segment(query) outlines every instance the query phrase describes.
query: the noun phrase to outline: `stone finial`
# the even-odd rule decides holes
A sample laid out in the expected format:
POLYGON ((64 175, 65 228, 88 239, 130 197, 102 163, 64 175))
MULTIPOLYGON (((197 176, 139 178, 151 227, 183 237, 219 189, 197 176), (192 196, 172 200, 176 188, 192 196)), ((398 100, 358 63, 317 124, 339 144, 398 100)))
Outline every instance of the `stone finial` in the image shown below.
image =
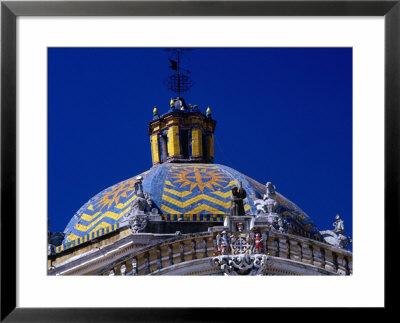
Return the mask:
POLYGON ((186 107, 182 98, 178 97, 174 100, 174 105, 175 109, 184 111, 185 109, 186 111, 186 107))
POLYGON ((154 107, 153 110, 153 118, 158 116, 158 111, 157 107, 154 107))

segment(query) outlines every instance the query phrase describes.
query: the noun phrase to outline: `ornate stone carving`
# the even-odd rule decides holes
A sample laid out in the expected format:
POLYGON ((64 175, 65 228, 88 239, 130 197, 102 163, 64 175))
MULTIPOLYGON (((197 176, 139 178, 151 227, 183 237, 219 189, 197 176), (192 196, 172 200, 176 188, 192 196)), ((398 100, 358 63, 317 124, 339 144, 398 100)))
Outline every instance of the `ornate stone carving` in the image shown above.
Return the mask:
POLYGON ((152 220, 159 220, 160 218, 157 208, 153 207, 154 205, 150 194, 146 192, 143 192, 143 186, 142 184, 143 180, 143 176, 137 176, 135 184, 135 191, 136 197, 134 201, 132 202, 130 211, 122 218, 128 222, 133 233, 138 233, 143 231, 147 225, 148 222, 152 220))
POLYGON ((335 229, 333 231, 336 233, 340 234, 344 234, 344 221, 341 219, 339 214, 337 214, 335 218, 335 223, 334 221, 333 225, 335 229))
POLYGON ((269 181, 266 185, 266 192, 263 197, 263 199, 255 199, 254 203, 257 209, 257 215, 278 214, 279 204, 272 198, 275 194, 275 189, 276 187, 270 182, 269 181))
POLYGON ((241 232, 240 233, 244 231, 244 224, 242 222, 238 222, 237 224, 236 222, 236 228, 237 232, 241 232))
POLYGON ((253 242, 252 254, 260 254, 264 253, 264 241, 268 240, 267 239, 265 234, 262 234, 265 236, 263 237, 260 232, 255 232, 253 242))
POLYGON ((251 251, 252 246, 252 242, 249 235, 247 234, 239 234, 235 235, 231 236, 232 241, 231 245, 232 253, 235 254, 241 254, 250 253, 251 251))
POLYGON ((339 214, 337 214, 335 218, 335 222, 333 223, 334 229, 335 230, 330 230, 320 231, 320 233, 327 243, 333 246, 344 249, 349 245, 352 241, 351 237, 347 236, 344 235, 344 221, 341 219, 339 214))
POLYGON ((224 275, 266 275, 267 267, 271 266, 272 263, 270 259, 267 255, 261 255, 257 254, 255 255, 245 255, 223 256, 217 256, 212 259, 214 265, 218 267, 224 271, 224 275))
POLYGON ((229 236, 226 231, 222 231, 220 235, 219 233, 216 238, 217 242, 217 254, 224 255, 230 254, 231 250, 231 241, 229 236))
POLYGON ((280 232, 286 233, 290 230, 290 225, 287 221, 285 217, 279 213, 279 203, 272 197, 276 194, 275 191, 276 187, 269 181, 266 185, 266 192, 263 197, 263 199, 255 199, 254 203, 257 209, 256 217, 253 219, 251 227, 253 228, 256 226, 268 226, 280 232))
POLYGON ((239 182, 239 187, 234 187, 232 190, 232 197, 231 204, 230 215, 234 216, 238 216, 245 215, 245 213, 243 201, 246 197, 246 191, 242 188, 242 184, 243 183, 239 182))
POLYGON ((145 228, 147 224, 147 218, 148 217, 135 214, 132 217, 131 221, 130 219, 130 227, 133 233, 137 233, 142 232, 145 228))
POLYGON ((285 233, 289 231, 289 229, 290 225, 284 217, 279 215, 279 216, 274 218, 272 223, 272 227, 276 230, 282 233, 285 233))

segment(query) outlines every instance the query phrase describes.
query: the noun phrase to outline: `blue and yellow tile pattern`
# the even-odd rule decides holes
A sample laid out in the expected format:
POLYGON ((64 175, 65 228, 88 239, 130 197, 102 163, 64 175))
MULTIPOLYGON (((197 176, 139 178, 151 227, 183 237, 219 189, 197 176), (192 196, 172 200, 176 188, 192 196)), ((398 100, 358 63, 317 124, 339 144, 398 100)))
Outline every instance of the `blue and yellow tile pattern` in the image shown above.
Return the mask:
POLYGON ((100 237, 106 234, 110 233, 120 228, 119 223, 115 223, 115 224, 105 229, 101 229, 97 231, 91 232, 90 234, 77 238, 77 239, 66 242, 55 248, 55 252, 58 253, 69 249, 76 246, 80 245, 93 239, 96 238, 100 237))
MULTIPOLYGON (((167 221, 195 221, 222 222, 226 215, 230 213, 231 197, 231 189, 241 183, 247 194, 244 204, 246 215, 254 215, 256 211, 253 200, 261 198, 265 192, 265 186, 256 181, 229 167, 217 164, 189 164, 166 163, 155 167, 141 174, 143 178, 143 191, 149 192, 163 219, 167 221)), ((81 208, 71 220, 64 231, 66 235, 64 243, 78 240, 102 229, 109 230, 122 220, 123 215, 129 211, 131 204, 135 199, 134 185, 136 181, 136 176, 110 187, 96 195, 81 208)), ((312 238, 319 239, 319 232, 311 220, 301 209, 278 193, 275 196, 281 207, 281 212, 286 215, 293 227, 295 232, 301 235, 312 238)))

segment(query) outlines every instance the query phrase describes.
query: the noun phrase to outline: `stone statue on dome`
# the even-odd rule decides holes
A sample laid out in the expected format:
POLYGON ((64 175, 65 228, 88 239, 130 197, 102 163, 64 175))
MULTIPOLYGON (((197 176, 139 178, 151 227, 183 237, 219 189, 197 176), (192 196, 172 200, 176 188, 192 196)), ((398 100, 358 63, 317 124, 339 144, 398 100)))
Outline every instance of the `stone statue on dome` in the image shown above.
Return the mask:
POLYGON ((242 184, 243 183, 239 182, 239 187, 234 187, 232 190, 232 197, 231 204, 230 215, 235 216, 240 216, 245 215, 244 205, 243 201, 246 197, 246 191, 242 188, 242 184))

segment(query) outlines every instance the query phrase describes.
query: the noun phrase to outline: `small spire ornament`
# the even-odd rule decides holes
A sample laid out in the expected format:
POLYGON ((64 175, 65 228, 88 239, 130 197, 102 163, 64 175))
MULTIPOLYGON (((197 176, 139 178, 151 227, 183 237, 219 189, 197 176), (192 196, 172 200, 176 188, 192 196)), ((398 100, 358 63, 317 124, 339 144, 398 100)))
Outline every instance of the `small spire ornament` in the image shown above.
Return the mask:
POLYGON ((153 119, 158 117, 158 111, 157 107, 154 107, 153 110, 153 119))
POLYGON ((209 106, 206 111, 206 116, 209 118, 211 118, 211 110, 209 106))

